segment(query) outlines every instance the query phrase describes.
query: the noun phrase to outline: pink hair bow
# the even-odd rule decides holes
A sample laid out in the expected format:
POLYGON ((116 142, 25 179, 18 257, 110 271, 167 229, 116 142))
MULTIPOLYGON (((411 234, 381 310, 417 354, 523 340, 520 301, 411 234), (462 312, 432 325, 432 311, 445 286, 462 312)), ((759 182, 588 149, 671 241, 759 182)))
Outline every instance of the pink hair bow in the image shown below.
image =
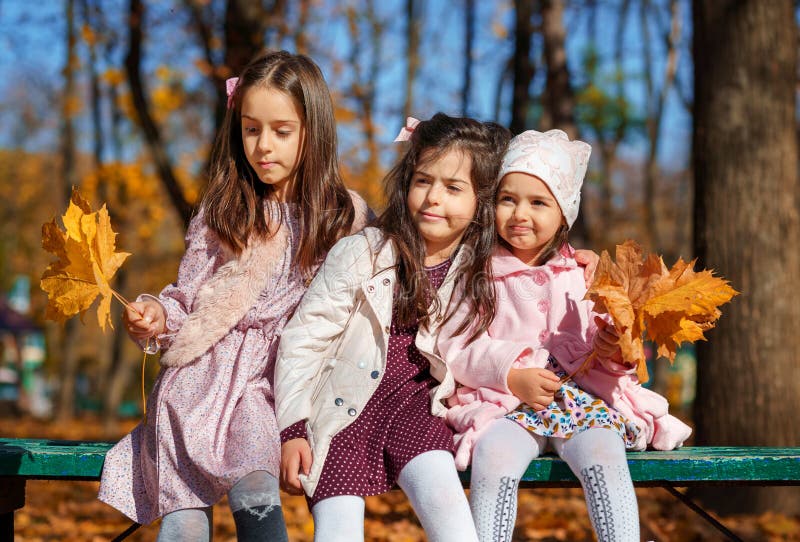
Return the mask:
POLYGON ((415 128, 420 122, 419 120, 413 117, 407 117, 406 121, 406 125, 402 128, 397 136, 394 140, 394 142, 403 142, 409 140, 415 128))
POLYGON ((228 98, 227 101, 227 108, 230 109, 233 107, 233 95, 235 90, 238 83, 239 77, 233 77, 227 79, 225 83, 226 87, 226 93, 228 98))

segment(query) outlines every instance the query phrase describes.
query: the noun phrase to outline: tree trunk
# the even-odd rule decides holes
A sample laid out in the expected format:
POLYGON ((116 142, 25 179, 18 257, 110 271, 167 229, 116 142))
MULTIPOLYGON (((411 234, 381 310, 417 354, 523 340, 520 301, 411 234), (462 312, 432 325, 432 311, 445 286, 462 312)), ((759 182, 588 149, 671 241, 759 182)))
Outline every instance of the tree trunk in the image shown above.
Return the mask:
MULTIPOLYGON (((113 323, 116 331, 113 335, 111 347, 111 362, 105 378, 106 386, 103 390, 103 420, 105 433, 110 436, 117 428, 118 412, 126 391, 138 365, 138 356, 126 356, 124 345, 128 338, 122 326, 121 311, 115 314, 113 323)), ((109 100, 111 107, 111 143, 114 154, 114 159, 119 163, 123 162, 122 149, 122 127, 123 115, 119 108, 117 94, 117 87, 113 84, 109 89, 110 93, 109 100)), ((117 271, 116 278, 117 290, 124 293, 127 289, 129 275, 126 267, 122 267, 117 271)), ((119 191, 119 203, 122 209, 128 202, 127 193, 124 186, 119 191)))
POLYGON ((414 0, 406 0, 406 66, 405 93, 403 111, 403 126, 407 117, 414 116, 414 102, 413 89, 419 65, 419 47, 420 35, 419 7, 414 0))
POLYGON ((529 90, 534 74, 534 68, 531 58, 531 39, 533 34, 532 17, 534 10, 534 0, 515 0, 515 43, 513 59, 513 85, 512 114, 510 129, 513 134, 518 134, 526 129, 529 104, 529 90))
MULTIPOLYGON (((800 273, 800 234, 797 135, 795 129, 795 91, 798 55, 793 1, 789 0, 696 0, 693 5, 695 84, 694 138, 695 204, 695 250, 702 266, 712 268, 725 277, 743 294, 724 307, 718 329, 709 333, 710 343, 698 343, 698 392, 694 408, 698 445, 800 446, 800 425, 796 420, 800 405, 800 374, 798 330, 800 326, 800 296, 793 281, 800 273)), ((800 488, 749 489, 731 499, 731 488, 701 492, 707 501, 721 510, 757 513, 768 508, 795 513, 800 507, 800 488)))
MULTIPOLYGON (((66 20, 67 36, 66 61, 64 71, 64 89, 61 125, 61 147, 62 165, 61 172, 63 180, 64 208, 67 207, 73 186, 77 186, 77 175, 75 161, 74 129, 72 120, 75 95, 76 32, 74 0, 66 0, 66 20)), ((64 323, 57 351, 52 356, 59 360, 60 376, 57 418, 62 421, 71 419, 74 415, 75 403, 75 384, 78 358, 76 348, 78 328, 75 318, 70 318, 64 323)))
POLYGON ((150 106, 146 96, 141 74, 141 59, 145 10, 142 0, 129 0, 129 36, 128 49, 125 60, 125 68, 131 91, 133 104, 137 114, 138 120, 160 178, 176 211, 186 227, 192 216, 192 206, 187 200, 179 184, 175 174, 172 162, 167 152, 166 143, 161 136, 161 132, 150 111, 150 106))
POLYGON ((464 59, 464 68, 461 95, 461 113, 464 117, 468 116, 468 111, 471 89, 471 77, 473 61, 473 49, 475 30, 475 0, 466 0, 465 9, 464 59))
POLYGON ((541 130, 560 129, 566 132, 573 139, 578 136, 578 129, 575 119, 575 101, 571 85, 565 44, 566 38, 566 32, 563 19, 565 0, 544 0, 540 3, 544 56, 547 66, 547 72, 541 126, 541 130))
MULTIPOLYGON (((543 0, 539 5, 541 20, 544 56, 547 67, 546 81, 543 99, 543 109, 540 130, 559 129, 564 131, 573 139, 579 136, 575 115, 575 100, 570 80, 565 43, 566 35, 564 24, 564 0, 543 0)), ((586 219, 580 212, 578 217, 571 229, 570 236, 571 242, 577 246, 586 246, 589 236, 586 219)))
POLYGON ((283 13, 284 1, 275 1, 271 10, 264 9, 263 2, 254 2, 250 0, 228 0, 226 5, 224 29, 224 40, 225 51, 224 58, 225 76, 216 80, 217 96, 217 103, 215 112, 216 124, 216 132, 218 132, 225 114, 227 103, 227 98, 225 90, 225 78, 238 75, 242 70, 265 46, 265 34, 269 21, 278 15, 283 13))
MULTIPOLYGON (((367 155, 362 172, 363 178, 380 178, 382 173, 380 163, 380 151, 377 140, 377 133, 375 121, 375 82, 379 79, 380 55, 384 27, 375 9, 374 0, 367 0, 364 13, 358 13, 354 7, 347 10, 347 17, 352 43, 349 56, 349 62, 354 72, 353 82, 349 91, 357 104, 364 134, 364 145, 367 155), (359 60, 365 49, 370 50, 370 61, 364 71, 359 60), (365 36, 360 27, 362 20, 369 26, 369 35, 365 36)), ((372 182, 362 189, 362 195, 370 202, 380 201, 381 191, 379 184, 372 182)))

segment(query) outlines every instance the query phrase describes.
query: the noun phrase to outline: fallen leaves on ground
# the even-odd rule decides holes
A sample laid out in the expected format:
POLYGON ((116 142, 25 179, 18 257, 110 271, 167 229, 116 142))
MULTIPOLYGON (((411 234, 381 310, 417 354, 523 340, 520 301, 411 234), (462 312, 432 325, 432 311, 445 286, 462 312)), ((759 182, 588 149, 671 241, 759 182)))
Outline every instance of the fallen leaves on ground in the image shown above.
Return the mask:
POLYGON ((730 301, 737 293, 724 279, 714 276, 711 270, 694 271, 695 260, 687 263, 680 259, 669 270, 660 256, 650 254, 645 256, 641 247, 632 240, 616 246, 616 261, 612 261, 607 251, 603 251, 595 275, 594 281, 585 297, 594 302, 595 312, 609 314, 621 336, 619 342, 624 362, 637 368, 637 373, 642 384, 648 380, 644 347, 645 336, 656 345, 658 355, 673 361, 679 346, 684 342, 705 340, 704 331, 713 327, 721 315, 719 306, 730 301))
MULTIPOLYGON (((95 482, 33 481, 26 482, 26 507, 15 512, 15 538, 16 542, 79 541, 99 542, 110 540, 128 527, 131 522, 120 513, 96 499, 99 484, 95 482)), ((513 540, 519 542, 592 541, 593 537, 581 489, 522 489, 519 494, 519 513, 513 540)), ((642 530, 642 539, 663 542, 720 541, 725 540, 693 512, 680 504, 661 488, 638 488, 637 492, 642 530)), ((424 533, 410 505, 401 491, 394 491, 366 499, 365 538, 371 542, 416 542, 425 540, 424 533)), ((103 432, 103 426, 96 417, 83 417, 69 423, 44 422, 28 418, 0 418, 0 435, 9 437, 87 440, 116 440, 134 427, 135 421, 122 422, 112 436, 103 432)), ((800 541, 800 517, 768 513, 760 515, 721 517, 725 524, 746 539, 767 542, 800 541)), ((285 495, 281 498, 290 538, 293 542, 311 542, 313 538, 313 522, 304 498, 285 495)), ((214 540, 218 542, 235 542, 235 527, 225 499, 214 507, 214 540)), ((128 540, 135 542, 155 541, 159 524, 139 528, 128 540)))
POLYGON ((91 206, 74 188, 68 208, 62 219, 64 230, 60 229, 55 219, 42 225, 42 245, 45 250, 55 255, 58 259, 49 265, 42 276, 40 286, 49 295, 45 318, 61 322, 78 313, 84 314, 97 297, 102 297, 97 309, 98 322, 104 331, 107 324, 112 327, 110 312, 111 297, 116 294, 110 286, 110 281, 129 254, 124 252, 116 252, 115 244, 116 234, 112 229, 108 212, 104 204, 97 212, 92 212, 91 206))

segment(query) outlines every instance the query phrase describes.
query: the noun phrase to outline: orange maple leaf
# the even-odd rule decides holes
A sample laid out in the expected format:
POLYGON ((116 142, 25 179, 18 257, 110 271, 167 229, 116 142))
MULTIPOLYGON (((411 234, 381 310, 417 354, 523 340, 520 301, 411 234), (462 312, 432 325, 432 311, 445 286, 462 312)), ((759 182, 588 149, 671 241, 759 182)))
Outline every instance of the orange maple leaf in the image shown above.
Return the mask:
POLYGON ((99 324, 104 331, 107 324, 113 328, 110 316, 110 306, 112 295, 127 306, 127 301, 110 287, 110 282, 117 270, 130 254, 115 251, 116 234, 112 229, 107 209, 104 204, 97 212, 92 212, 90 205, 74 188, 68 209, 62 217, 65 230, 61 230, 54 219, 42 225, 42 245, 45 250, 54 254, 58 259, 51 263, 43 273, 40 286, 49 296, 45 318, 62 322, 71 316, 81 313, 81 317, 99 295, 101 299, 96 312, 99 324))
POLYGON ((680 343, 705 340, 704 331, 713 327, 721 315, 719 306, 730 301, 738 292, 729 286, 728 281, 714 276, 711 270, 695 272, 693 268, 696 260, 687 263, 680 258, 671 269, 667 269, 661 257, 652 254, 645 257, 640 246, 633 241, 629 240, 616 247, 616 264, 605 250, 602 254, 593 283, 584 298, 594 301, 594 310, 601 314, 609 314, 620 335, 619 344, 624 362, 636 367, 640 382, 646 382, 649 378, 644 351, 645 336, 656 345, 659 356, 663 356, 673 362, 680 343))

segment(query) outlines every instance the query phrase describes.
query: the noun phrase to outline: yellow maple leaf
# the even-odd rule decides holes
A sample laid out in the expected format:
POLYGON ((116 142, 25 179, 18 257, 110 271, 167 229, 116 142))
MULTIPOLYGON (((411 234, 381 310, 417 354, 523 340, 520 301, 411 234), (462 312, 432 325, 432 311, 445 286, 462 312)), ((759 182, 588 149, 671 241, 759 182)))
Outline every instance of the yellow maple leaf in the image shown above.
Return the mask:
POLYGON ((645 336, 656 345, 658 354, 673 362, 678 348, 682 343, 705 340, 704 331, 713 327, 721 314, 719 306, 730 301, 738 293, 723 279, 715 276, 708 270, 697 272, 693 270, 696 260, 687 263, 680 258, 671 269, 667 269, 661 257, 654 255, 644 256, 641 246, 629 240, 616 247, 616 262, 612 261, 607 252, 603 251, 593 282, 586 295, 594 304, 595 311, 601 314, 609 314, 620 335, 619 344, 624 362, 635 367, 641 383, 648 380, 644 347, 645 336))
POLYGON ((45 317, 61 322, 74 315, 80 313, 82 317, 97 297, 101 297, 97 310, 98 323, 104 331, 107 324, 113 328, 110 316, 110 306, 112 295, 127 305, 126 301, 110 287, 110 281, 130 253, 116 252, 115 245, 116 234, 112 229, 109 216, 105 204, 98 212, 92 212, 90 205, 74 188, 68 209, 62 218, 65 230, 61 230, 54 219, 42 225, 42 245, 45 250, 55 255, 58 259, 51 263, 43 273, 40 286, 49 296, 45 317))

